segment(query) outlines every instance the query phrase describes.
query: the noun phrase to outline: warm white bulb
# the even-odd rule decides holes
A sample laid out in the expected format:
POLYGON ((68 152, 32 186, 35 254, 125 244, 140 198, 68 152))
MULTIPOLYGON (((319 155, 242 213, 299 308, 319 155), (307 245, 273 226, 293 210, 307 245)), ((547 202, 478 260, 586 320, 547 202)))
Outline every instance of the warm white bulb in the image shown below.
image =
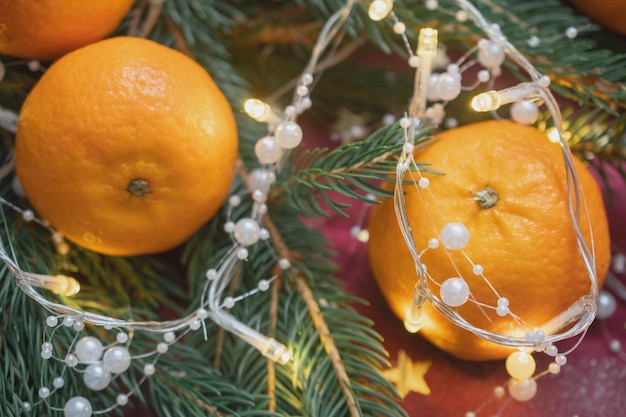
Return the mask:
POLYGON ((500 96, 498 92, 492 90, 479 94, 473 98, 471 104, 473 109, 478 112, 485 112, 495 110, 499 108, 501 104, 500 96))
POLYGON ((393 7, 393 0, 374 0, 370 5, 368 11, 368 16, 374 21, 379 21, 385 18, 391 11, 393 7))
POLYGON ((262 101, 258 99, 251 98, 245 101, 244 105, 244 109, 249 116, 257 121, 264 122, 270 119, 272 113, 269 105, 262 101))

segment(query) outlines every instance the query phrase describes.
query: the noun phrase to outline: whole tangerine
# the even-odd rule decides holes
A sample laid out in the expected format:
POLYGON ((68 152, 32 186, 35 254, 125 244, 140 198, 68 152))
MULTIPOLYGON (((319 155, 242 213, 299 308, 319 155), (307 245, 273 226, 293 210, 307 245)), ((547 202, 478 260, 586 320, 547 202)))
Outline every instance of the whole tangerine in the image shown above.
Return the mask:
POLYGON ((215 214, 227 196, 234 176, 238 145, 236 123, 229 103, 207 72, 193 60, 179 52, 149 40, 130 37, 120 37, 100 41, 65 55, 50 67, 28 95, 19 115, 16 139, 16 170, 26 195, 38 212, 71 241, 98 252, 111 255, 135 255, 165 251, 183 242, 215 214))
POLYGON ((82 0, 0 0, 0 54, 21 58, 47 60, 57 58, 66 53, 102 39, 115 29, 133 5, 133 0, 86 1, 82 0))
POLYGON ((622 0, 596 0, 592 1, 586 0, 571 0, 571 3, 580 11, 590 18, 596 21, 606 28, 626 36, 626 22, 624 18, 626 14, 626 3, 622 0))
MULTIPOLYGON (((431 144, 415 152, 415 160, 430 163, 429 167, 443 174, 422 172, 430 182, 425 190, 413 185, 404 186, 407 214, 418 253, 429 246, 432 238, 439 242, 443 226, 451 222, 464 224, 469 232, 469 240, 463 250, 446 250, 442 244, 433 245, 419 256, 429 275, 429 289, 441 299, 440 286, 448 278, 461 277, 466 281, 474 300, 496 307, 498 299, 483 277, 487 279, 500 296, 508 298, 510 311, 524 321, 521 327, 509 314, 501 318, 493 309, 481 308, 469 301, 456 308, 457 312, 473 325, 493 332, 520 337, 559 314, 589 292, 590 280, 579 251, 568 209, 568 197, 562 147, 547 140, 547 136, 536 128, 505 121, 489 121, 469 125, 441 133, 434 138, 431 144)), ((414 262, 397 223, 393 201, 387 200, 373 207, 369 221, 369 257, 373 273, 380 289, 394 313, 403 321, 412 302, 416 278, 414 262)), ((459 327, 428 304, 423 305, 421 334, 441 349, 457 357, 468 360, 502 359, 510 353, 510 349, 481 338, 459 327)), ((608 225, 601 192, 597 183, 581 161, 573 159, 584 197, 581 207, 580 229, 590 248, 594 248, 598 281, 602 283, 610 262, 610 247, 608 225), (587 214, 593 231, 593 246, 590 237, 587 214)))

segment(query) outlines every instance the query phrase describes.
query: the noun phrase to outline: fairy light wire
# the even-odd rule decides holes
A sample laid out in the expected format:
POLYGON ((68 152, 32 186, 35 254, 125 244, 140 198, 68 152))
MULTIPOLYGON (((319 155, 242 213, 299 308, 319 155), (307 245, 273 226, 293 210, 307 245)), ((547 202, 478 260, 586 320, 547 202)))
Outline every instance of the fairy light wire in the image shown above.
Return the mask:
MULTIPOLYGON (((593 253, 589 248, 580 228, 580 205, 585 203, 570 151, 564 136, 561 113, 556 100, 549 89, 549 79, 537 71, 532 65, 502 34, 497 25, 490 24, 474 6, 466 0, 457 0, 458 5, 491 40, 503 48, 506 55, 527 72, 532 81, 495 93, 502 104, 529 99, 541 99, 552 115, 562 148, 568 193, 568 214, 575 234, 577 246, 590 280, 589 294, 580 298, 565 311, 537 327, 546 330, 547 334, 541 343, 549 344, 583 334, 595 318, 597 296, 599 291, 595 269, 595 262, 593 253)), ((428 289, 428 281, 414 240, 405 202, 403 182, 407 172, 413 169, 418 170, 412 155, 412 141, 415 127, 421 120, 423 113, 417 111, 418 105, 423 98, 422 92, 427 89, 425 85, 414 85, 415 92, 409 109, 410 124, 403 126, 406 141, 405 150, 401 155, 396 166, 396 183, 394 191, 394 205, 401 233, 414 260, 417 277, 413 305, 408 314, 407 321, 417 323, 419 319, 419 310, 424 301, 428 300, 436 310, 460 327, 488 340, 505 346, 534 348, 538 342, 489 331, 472 325, 453 308, 447 305, 428 289)), ((430 63, 421 59, 415 77, 416 83, 423 84, 425 80, 418 74, 430 72, 430 63)), ((590 242, 593 248, 593 237, 590 242)))

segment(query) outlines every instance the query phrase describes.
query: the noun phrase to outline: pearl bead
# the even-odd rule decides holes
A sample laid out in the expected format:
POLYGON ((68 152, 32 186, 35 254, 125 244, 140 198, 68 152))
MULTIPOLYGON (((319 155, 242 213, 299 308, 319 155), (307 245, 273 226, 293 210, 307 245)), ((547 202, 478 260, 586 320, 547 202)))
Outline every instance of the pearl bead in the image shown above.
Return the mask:
POLYGON ((473 264, 472 270, 473 274, 478 275, 482 275, 484 271, 484 270, 483 266, 479 264, 475 264, 474 266, 473 264))
POLYGON ((562 354, 558 354, 555 358, 555 363, 559 365, 560 366, 564 366, 567 362, 567 358, 566 356, 562 354))
POLYGON ((596 317, 601 320, 606 319, 610 317, 615 313, 617 305, 616 301, 613 295, 607 291, 601 290, 599 293, 597 303, 597 313, 596 317))
POLYGON ((437 9, 439 5, 438 4, 438 0, 426 0, 425 5, 427 9, 433 11, 437 9))
POLYGON ((460 10, 455 13, 455 17, 459 22, 463 22, 467 21, 468 17, 468 13, 464 10, 460 10))
POLYGON ((545 350, 546 354, 553 357, 557 355, 558 353, 558 347, 555 345, 549 345, 545 350))
POLYGON ((255 153, 261 164, 271 164, 279 161, 283 154, 283 151, 277 140, 273 137, 267 136, 262 138, 256 143, 255 148, 255 153))
POLYGON ((439 244, 439 240, 435 238, 430 238, 428 242, 428 247, 432 249, 434 249, 438 248, 439 244))
POLYGON ((157 344, 157 352, 163 354, 167 352, 169 348, 168 344, 166 343, 161 342, 157 344))
POLYGON ((418 183, 419 187, 424 189, 429 187, 430 184, 430 180, 428 179, 429 178, 423 177, 419 179, 418 183))
POLYGON ((504 396, 505 392, 504 388, 501 386, 496 386, 494 389, 494 396, 497 398, 501 398, 504 396))
POLYGON ((439 77, 439 74, 435 73, 434 73, 430 75, 427 88, 427 98, 430 102, 431 101, 439 100, 438 91, 437 85, 439 77))
POLYGON ((45 387, 41 387, 38 391, 38 396, 43 399, 49 398, 50 392, 49 388, 45 387))
POLYGON ((64 417, 91 417, 92 413, 92 407, 90 402, 86 398, 79 396, 72 398, 66 402, 64 409, 64 417))
POLYGON ((32 404, 30 402, 26 401, 22 403, 22 405, 25 411, 30 412, 32 409, 32 404))
POLYGON ((248 256, 248 250, 244 248, 239 248, 237 252, 237 258, 241 260, 246 260, 248 256))
POLYGON ((131 357, 129 352, 127 348, 119 346, 115 346, 108 349, 104 354, 103 359, 103 363, 106 368, 112 373, 119 374, 125 371, 130 367, 131 361, 131 357))
POLYGON ((498 316, 503 317, 504 317, 510 313, 510 310, 508 306, 504 306, 498 305, 496 308, 496 312, 498 316))
POLYGON ((486 68, 490 69, 501 66, 504 61, 505 57, 505 52, 503 48, 499 44, 492 42, 488 42, 486 45, 485 43, 479 44, 478 56, 477 57, 480 64, 486 68))
POLYGON ((45 360, 49 360, 52 356, 53 354, 51 350, 42 350, 41 353, 41 358, 45 360))
POLYGON ((511 117, 516 123, 524 125, 531 125, 537 120, 539 113, 537 105, 534 102, 524 101, 513 103, 510 110, 511 117))
POLYGON ((269 185, 276 179, 275 174, 271 171, 260 169, 256 169, 251 171, 246 179, 246 186, 248 190, 252 192, 258 189, 268 189, 269 185))
POLYGON ((402 22, 397 22, 393 25, 393 29, 394 33, 399 34, 397 35, 403 34, 406 30, 406 25, 402 22))
POLYGON ((116 339, 118 343, 126 343, 128 340, 128 334, 125 332, 120 332, 116 335, 116 339))
POLYGON ((538 46, 540 42, 540 40, 537 36, 533 35, 528 39, 527 43, 529 47, 534 48, 538 46))
POLYGON ((578 30, 574 27, 568 27, 565 32, 566 37, 570 39, 572 39, 576 38, 578 34, 578 30))
POLYGON ((420 63, 420 58, 417 56, 413 55, 408 59, 408 63, 411 68, 415 68, 419 67, 420 63))
POLYGON ((64 381, 63 377, 58 376, 53 379, 53 386, 57 389, 59 389, 63 387, 65 382, 64 381))
POLYGON ((82 331, 84 328, 84 322, 81 320, 76 320, 73 325, 73 329, 78 332, 82 331))
POLYGON ((285 149, 292 149, 296 147, 301 143, 303 135, 302 129, 297 123, 288 121, 282 123, 278 125, 275 132, 275 136, 280 146, 285 149))
POLYGON ((614 339, 610 341, 609 346, 609 350, 613 353, 619 353, 621 350, 621 344, 620 340, 614 339))
POLYGON ((407 117, 402 117, 400 120, 400 127, 403 129, 408 129, 411 125, 411 119, 407 117))
POLYGON ((258 222, 250 218, 241 218, 236 224, 234 230, 234 236, 237 242, 244 246, 250 246, 256 243, 259 239, 260 228, 258 222))
POLYGON ((487 70, 480 70, 477 74, 477 78, 480 82, 484 83, 490 80, 490 72, 487 70))
POLYGON ((83 377, 86 386, 90 389, 96 391, 100 391, 105 389, 110 383, 112 378, 111 374, 107 368, 103 364, 99 363, 95 363, 88 366, 85 370, 83 377))
POLYGON ((100 360, 102 356, 103 352, 103 346, 101 342, 96 338, 91 336, 87 336, 80 339, 77 343, 75 349, 75 353, 79 360, 83 363, 92 363, 100 360))
POLYGON ((261 201, 262 203, 265 199, 265 196, 263 192, 259 189, 253 191, 252 196, 253 200, 260 203, 261 201))
POLYGON ((439 75, 436 86, 437 94, 439 98, 445 101, 453 100, 458 97, 461 91, 461 77, 458 75, 453 75, 446 72, 439 75))
POLYGON ((259 236, 261 240, 266 240, 270 238, 270 234, 268 230, 263 228, 260 231, 260 232, 259 236))
POLYGON ((504 297, 499 297, 497 301, 497 305, 500 306, 504 306, 508 307, 509 306, 509 302, 508 298, 504 297))
POLYGON ((58 318, 54 316, 48 316, 46 319, 46 325, 49 327, 56 327, 58 324, 58 318))
POLYGON ((516 400, 521 402, 528 401, 534 397, 536 393, 537 389, 537 384, 535 380, 531 378, 528 378, 523 380, 519 380, 513 379, 509 381, 508 388, 510 394, 512 398, 516 400))
POLYGON ((224 300, 224 307, 226 308, 230 308, 234 307, 235 303, 235 300, 231 297, 226 297, 224 300))
MULTIPOLYGON (((168 343, 172 343, 175 339, 175 333, 170 331, 171 332, 166 332, 163 336, 164 341, 168 343)), ((203 317, 206 318, 206 317, 207 316, 203 317)), ((206 313, 206 310, 205 311, 206 313)))
POLYGON ((557 374, 559 373, 561 368, 558 364, 554 363, 550 363, 548 367, 549 372, 552 374, 557 374))
POLYGON ((192 320, 189 324, 189 326, 190 330, 194 331, 198 330, 201 326, 202 321, 195 319, 197 320, 192 320))
POLYGON ((303 85, 299 85, 296 90, 296 94, 301 97, 302 97, 306 96, 309 92, 308 88, 305 86, 303 85))
POLYGON ((457 307, 466 303, 469 297, 469 288, 466 282, 462 278, 458 278, 450 278, 444 281, 440 289, 440 295, 443 302, 451 307, 457 307))
POLYGON ((206 274, 206 278, 209 280, 214 280, 217 278, 218 274, 216 269, 210 268, 212 269, 207 270, 206 274))
POLYGON ((41 349, 43 351, 51 351, 53 348, 53 346, 51 342, 44 342, 43 344, 42 342, 41 349))
MULTIPOLYGON (((209 311, 207 309, 203 308, 199 308, 196 312, 198 319, 203 320, 207 319, 209 315, 209 311)), ((172 340, 167 340, 165 341, 170 343, 173 342, 173 338, 172 340)))
POLYGON ((64 361, 67 366, 71 368, 74 368, 78 363, 78 358, 73 354, 69 354, 65 356, 64 361))
POLYGON ((403 152, 407 154, 413 153, 414 149, 414 145, 408 142, 403 145, 403 152))
POLYGON ((611 259, 611 265, 617 274, 622 274, 626 272, 626 257, 624 254, 618 253, 614 255, 613 255, 611 259))
POLYGON ((461 249, 466 246, 469 240, 469 232, 463 223, 456 222, 452 222, 445 225, 442 229, 440 235, 441 240, 444 245, 447 249, 453 250, 457 250, 461 249))
POLYGON ((270 284, 268 280, 265 280, 263 279, 258 282, 257 287, 260 291, 267 291, 269 288, 270 284))
POLYGON ((156 370, 154 365, 152 364, 146 364, 144 367, 144 373, 146 376, 150 376, 154 375, 155 371, 156 370))
POLYGON ((529 353, 521 351, 517 351, 510 354, 506 359, 505 366, 507 371, 512 378, 519 380, 523 380, 531 377, 534 373, 536 369, 536 363, 533 357, 529 353))
POLYGON ((235 229, 235 223, 231 221, 227 221, 224 225, 224 231, 227 233, 232 233, 235 229))
POLYGON ((125 394, 119 394, 116 399, 116 401, 117 405, 122 406, 124 406, 128 404, 128 396, 125 394))
POLYGON ((34 212, 31 210, 28 209, 23 211, 22 216, 23 220, 27 222, 34 220, 34 212))
POLYGON ((281 258, 280 260, 279 258, 278 264, 280 269, 285 270, 289 268, 290 268, 291 264, 288 258, 281 258))
POLYGON ((306 73, 302 75, 301 80, 304 85, 311 85, 314 80, 314 79, 313 75, 309 73, 306 73))
POLYGON ((234 207, 239 206, 241 203, 241 198, 237 195, 233 195, 229 197, 229 204, 234 207))
POLYGON ((66 316, 63 319, 63 325, 66 327, 72 327, 75 321, 74 317, 66 316))

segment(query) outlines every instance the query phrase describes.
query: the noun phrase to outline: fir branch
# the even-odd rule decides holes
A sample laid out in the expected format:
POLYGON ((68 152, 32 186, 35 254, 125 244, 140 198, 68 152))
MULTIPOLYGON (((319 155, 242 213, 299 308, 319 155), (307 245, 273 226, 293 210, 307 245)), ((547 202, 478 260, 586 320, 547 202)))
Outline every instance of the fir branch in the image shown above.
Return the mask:
MULTIPOLYGON (((333 212, 345 216, 343 209, 350 206, 331 196, 331 192, 372 204, 378 203, 369 196, 388 198, 391 193, 376 184, 382 181, 389 181, 388 176, 395 168, 395 158, 404 144, 404 137, 400 126, 396 123, 380 129, 365 140, 344 145, 333 150, 319 149, 303 153, 294 163, 294 173, 285 181, 281 182, 271 194, 272 198, 277 198, 283 194, 287 194, 289 203, 305 214, 319 214, 327 216, 328 214, 318 202, 318 196, 333 212)), ((416 144, 428 140, 427 129, 416 134, 416 144)))

